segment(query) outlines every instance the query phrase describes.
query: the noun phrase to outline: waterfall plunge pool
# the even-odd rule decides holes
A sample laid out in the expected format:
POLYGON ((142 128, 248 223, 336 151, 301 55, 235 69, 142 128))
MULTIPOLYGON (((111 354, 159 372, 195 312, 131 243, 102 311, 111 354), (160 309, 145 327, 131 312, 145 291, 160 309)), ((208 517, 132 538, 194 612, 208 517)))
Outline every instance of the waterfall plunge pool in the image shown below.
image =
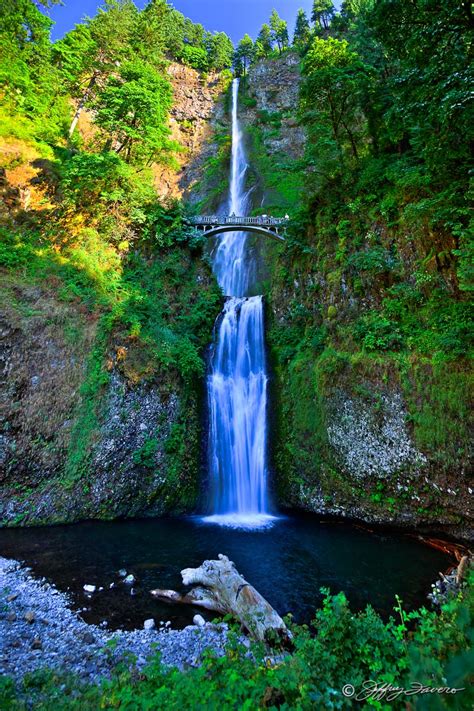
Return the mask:
POLYGON ((61 591, 70 593, 75 609, 83 609, 82 616, 87 622, 98 623, 105 620, 111 629, 142 629, 144 620, 153 617, 157 623, 169 620, 176 629, 190 624, 198 609, 157 602, 148 592, 155 587, 182 590, 180 569, 197 566, 205 559, 216 558, 219 553, 227 554, 248 581, 258 589, 281 614, 292 613, 297 622, 310 622, 322 598, 319 588, 326 587, 334 593, 345 591, 353 610, 362 609, 368 602, 385 617, 392 613, 397 593, 408 610, 428 603, 426 596, 439 571, 445 571, 453 561, 446 555, 407 535, 378 529, 373 532, 346 521, 330 520, 313 515, 297 514, 277 519, 272 527, 261 530, 239 530, 207 524, 198 518, 150 519, 109 522, 94 521, 62 526, 0 530, 0 555, 20 560, 31 567, 35 577, 43 576, 61 591), (119 569, 123 569, 137 577, 133 596, 129 586, 120 581, 119 569), (92 584, 105 589, 88 598, 83 591, 83 584, 92 584))

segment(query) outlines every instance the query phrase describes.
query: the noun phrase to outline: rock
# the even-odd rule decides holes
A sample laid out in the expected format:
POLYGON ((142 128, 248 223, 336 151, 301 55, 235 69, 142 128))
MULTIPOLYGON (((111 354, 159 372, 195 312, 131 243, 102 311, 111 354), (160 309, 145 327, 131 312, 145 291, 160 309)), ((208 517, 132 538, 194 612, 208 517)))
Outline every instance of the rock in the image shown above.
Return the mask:
POLYGON ((36 619, 35 614, 33 611, 27 611, 24 616, 25 621, 29 623, 30 624, 32 624, 35 620, 36 619))
POLYGON ((126 569, 120 569, 118 572, 119 576, 123 578, 125 578, 127 576, 127 572, 126 569))
POLYGON ((196 635, 196 627, 168 632, 163 626, 152 633, 143 629, 130 631, 109 631, 105 621, 98 625, 88 624, 81 617, 79 613, 70 609, 71 599, 67 594, 61 593, 47 583, 31 577, 30 572, 19 567, 17 563, 0 557, 0 589, 13 593, 18 591, 23 605, 21 613, 16 616, 16 624, 11 624, 7 621, 9 610, 5 608, 0 618, 0 674, 6 674, 20 684, 25 674, 48 668, 54 672, 78 675, 86 683, 98 683, 114 674, 118 663, 134 668, 136 658, 140 669, 144 667, 149 657, 159 650, 164 666, 184 669, 206 649, 211 649, 219 656, 225 654, 226 636, 217 634, 209 624, 196 635), (109 643, 113 643, 114 653, 103 654, 104 647, 109 643), (37 624, 29 628, 25 619, 35 620, 37 624), (26 610, 31 613, 25 618, 26 610), (8 649, 8 655, 1 652, 8 649))
POLYGON ((95 592, 96 590, 96 586, 94 585, 86 584, 83 586, 83 590, 87 593, 91 594, 95 592))
POLYGON ((9 595, 6 598, 6 602, 8 603, 12 602, 19 597, 19 593, 14 593, 9 595))
POLYGON ((193 624, 199 627, 204 627, 205 625, 205 621, 203 617, 199 614, 196 614, 193 618, 193 624))
POLYGON ((113 589, 115 587, 115 583, 113 582, 109 585, 109 589, 113 589))
POLYGON ((154 619, 150 618, 150 619, 145 620, 144 625, 144 629, 148 631, 150 631, 154 629, 156 627, 154 619))
POLYGON ((124 583, 132 585, 135 581, 136 580, 133 574, 128 574, 124 579, 124 583))
POLYGON ((10 622, 15 622, 17 618, 16 614, 13 612, 12 612, 7 615, 7 621, 10 622))

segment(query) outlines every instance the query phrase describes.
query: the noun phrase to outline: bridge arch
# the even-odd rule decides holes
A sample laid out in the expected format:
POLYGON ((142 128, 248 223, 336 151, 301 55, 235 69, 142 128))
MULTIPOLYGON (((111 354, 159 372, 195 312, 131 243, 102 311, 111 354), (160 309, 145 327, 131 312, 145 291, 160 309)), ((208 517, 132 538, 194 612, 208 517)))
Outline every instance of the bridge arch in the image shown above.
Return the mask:
POLYGON ((201 229, 202 232, 205 237, 210 237, 229 232, 245 232, 267 237, 280 242, 285 242, 285 238, 276 231, 263 226, 239 224, 234 225, 228 224, 226 225, 219 225, 201 229))
POLYGON ((191 223, 202 232, 204 236, 210 237, 229 232, 246 232, 263 236, 281 242, 285 241, 284 234, 289 221, 288 215, 284 218, 275 218, 267 215, 252 217, 242 217, 234 215, 228 216, 208 215, 204 216, 202 215, 191 218, 191 223))

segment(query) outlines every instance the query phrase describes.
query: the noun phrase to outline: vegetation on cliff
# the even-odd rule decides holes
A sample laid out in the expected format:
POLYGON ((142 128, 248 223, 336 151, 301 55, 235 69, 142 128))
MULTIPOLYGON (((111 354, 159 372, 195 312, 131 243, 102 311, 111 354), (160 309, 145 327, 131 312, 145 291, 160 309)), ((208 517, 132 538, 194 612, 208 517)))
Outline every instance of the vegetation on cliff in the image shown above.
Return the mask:
MULTIPOLYGON (((162 497, 161 511, 189 509, 196 500, 199 441, 197 390, 204 371, 203 353, 220 303, 220 294, 205 264, 199 239, 188 226, 180 203, 160 204, 153 189, 152 170, 158 164, 172 166, 179 147, 171 138, 167 121, 174 102, 165 64, 175 58, 203 72, 230 67, 232 48, 225 34, 209 34, 159 0, 152 0, 141 13, 129 0, 110 0, 98 14, 52 45, 49 38, 50 22, 30 0, 7 0, 0 11, 0 67, 3 211, 0 216, 0 287, 8 305, 8 335, 36 348, 26 355, 70 372, 70 388, 49 387, 54 394, 41 405, 33 397, 27 411, 30 441, 7 450, 6 501, 19 503, 19 512, 8 524, 75 519, 74 496, 84 502, 80 515, 105 517, 141 513, 162 497), (91 499, 99 464, 92 459, 104 418, 106 393, 111 393, 114 417, 122 424, 141 405, 119 398, 124 382, 129 391, 151 384, 160 402, 152 402, 154 429, 134 418, 133 429, 146 428, 131 456, 137 483, 119 507, 106 477, 105 498, 91 499), (45 484, 64 493, 38 520, 34 505, 45 484), (159 452, 167 485, 152 479, 159 452), (29 189, 14 188, 17 173, 28 176, 29 189), (161 408, 161 398, 169 403, 177 392, 180 403, 161 408)), ((282 62, 292 51, 303 72, 299 118, 307 132, 306 153, 273 160, 266 153, 266 140, 277 139, 293 118, 286 112, 259 110, 251 139, 264 190, 271 188, 274 207, 291 211, 293 226, 272 275, 270 340, 279 387, 280 409, 277 458, 283 502, 330 508, 357 501, 360 512, 387 520, 401 505, 418 520, 461 524, 460 506, 449 508, 427 478, 403 479, 376 476, 365 482, 349 477, 331 452, 328 439, 329 402, 338 388, 367 403, 372 414, 386 416, 385 392, 397 387, 404 393, 409 429, 421 454, 429 459, 429 475, 461 499, 468 440, 466 372, 470 325, 467 296, 472 278, 466 204, 468 151, 467 81, 472 17, 468 3, 346 1, 338 14, 327 0, 316 0, 311 21, 300 11, 291 50, 287 25, 274 12, 255 42, 245 37, 233 58, 235 69, 244 76, 256 61, 282 62), (301 495, 315 488, 323 498, 315 503, 301 495)), ((353 615, 343 595, 328 596, 311 629, 295 627, 295 654, 259 663, 264 651, 231 648, 226 656, 184 673, 162 669, 157 659, 141 673, 124 671, 96 688, 47 672, 26 679, 21 690, 2 680, 0 703, 9 708, 88 708, 133 707, 348 708, 341 689, 349 683, 357 690, 369 679, 407 689, 412 682, 439 687, 468 687, 471 595, 467 590, 444 606, 440 615, 423 609, 385 623, 370 609, 353 615)), ((419 695, 416 708, 451 708, 471 701, 468 688, 463 695, 419 695)), ((218 174, 229 151, 228 136, 222 135, 211 169, 218 174)), ((19 409, 14 395, 1 442, 10 442, 19 409)), ((35 388, 40 377, 27 372, 18 389, 35 388)), ((385 699, 367 701, 366 707, 388 708, 385 699)), ((390 702, 390 708, 406 708, 405 697, 390 702)), ((256 108, 250 88, 243 105, 256 108)))
MULTIPOLYGON (((87 501, 95 479, 91 470, 100 430, 105 423, 111 374, 116 373, 132 388, 144 383, 158 391, 164 406, 170 401, 163 423, 147 422, 144 410, 142 426, 149 433, 138 438, 130 466, 144 477, 142 510, 161 496, 165 510, 191 508, 197 499, 200 443, 199 417, 200 383, 204 371, 203 350, 210 339, 213 324, 220 307, 220 292, 202 255, 202 244, 187 223, 180 202, 159 203, 153 184, 153 172, 157 164, 172 166, 181 147, 170 138, 169 113, 173 106, 173 92, 165 66, 176 57, 194 66, 198 53, 200 69, 221 69, 230 64, 232 45, 221 35, 211 35, 160 0, 151 2, 141 13, 129 0, 107 2, 93 18, 81 24, 53 45, 49 38, 51 23, 32 1, 11 1, 0 9, 0 77, 2 97, 0 120, 3 207, 0 217, 0 283, 8 308, 6 315, 7 331, 20 351, 39 344, 42 328, 45 367, 62 368, 68 361, 74 390, 58 381, 53 412, 41 417, 49 398, 29 397, 30 388, 47 388, 48 374, 26 354, 30 366, 10 379, 12 408, 6 410, 3 424, 6 474, 2 482, 4 500, 10 502, 7 523, 74 519, 77 515, 113 516, 121 489, 115 486, 109 504, 87 501), (167 487, 145 486, 159 457, 167 487), (48 314, 39 306, 42 300, 57 313, 57 329, 48 337, 48 314), (36 331, 29 327, 28 315, 32 290, 36 290, 36 331), (64 489, 64 504, 48 505, 41 519, 39 502, 57 497, 64 489), (35 400, 37 413, 29 413, 31 427, 27 428, 19 420, 35 400), (49 418, 56 423, 53 429, 46 427, 49 418), (78 498, 77 512, 70 503, 78 498), (26 454, 18 461, 17 449, 26 454), (183 496, 177 499, 178 482, 183 496)), ((141 498, 137 490, 131 514, 141 498)))
POLYGON ((450 2, 440 7, 431 2, 345 2, 338 14, 330 3, 316 2, 310 34, 304 17, 300 14, 294 45, 281 56, 276 45, 269 45, 264 62, 255 47, 244 106, 251 107, 257 119, 249 132, 253 160, 271 207, 293 214, 288 243, 275 262, 269 294, 269 340, 274 357, 281 408, 276 454, 281 499, 315 508, 362 513, 377 520, 386 515, 387 501, 395 517, 400 496, 410 521, 445 521, 462 527, 469 461, 469 353, 471 348, 472 314, 468 297, 472 287, 472 244, 468 214, 470 143, 472 120, 468 78, 472 59, 471 37, 473 21, 469 3, 450 2), (383 434, 395 405, 394 393, 403 394, 407 432, 426 463, 400 462, 389 474, 364 477, 344 462, 329 433, 335 420, 344 427, 342 402, 350 399, 362 405, 344 416, 351 418, 354 433, 369 418, 383 434), (281 106, 271 78, 293 63, 295 48, 301 59, 301 79, 298 118, 306 133, 304 156, 292 155, 293 129, 286 106, 281 106))

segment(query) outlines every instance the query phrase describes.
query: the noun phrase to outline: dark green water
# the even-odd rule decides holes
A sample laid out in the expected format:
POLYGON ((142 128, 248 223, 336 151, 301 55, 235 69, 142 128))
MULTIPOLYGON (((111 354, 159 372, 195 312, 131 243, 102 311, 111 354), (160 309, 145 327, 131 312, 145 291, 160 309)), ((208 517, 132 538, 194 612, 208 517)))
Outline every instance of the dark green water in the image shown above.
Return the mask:
POLYGON ((197 566, 205 559, 224 553, 234 561, 238 569, 269 601, 282 614, 292 612, 297 621, 308 622, 321 601, 320 587, 328 587, 333 592, 345 591, 354 609, 361 609, 369 602, 386 617, 392 612, 396 593, 400 595, 408 609, 427 603, 426 596, 439 571, 444 571, 452 563, 448 557, 408 536, 380 531, 374 533, 349 523, 298 515, 280 519, 269 529, 261 531, 241 531, 205 524, 194 518, 81 523, 76 525, 41 528, 0 530, 0 555, 25 561, 38 576, 44 576, 61 590, 71 592, 76 608, 87 607, 82 617, 91 623, 106 620, 112 628, 142 627, 144 619, 171 620, 173 626, 184 626, 190 623, 196 610, 157 603, 148 592, 154 587, 181 589, 180 569, 197 566), (119 582, 118 572, 122 567, 136 576, 135 595, 131 595, 129 587, 119 582), (88 600, 82 589, 85 583, 105 587, 88 600), (112 590, 108 587, 113 581, 117 584, 112 590))

